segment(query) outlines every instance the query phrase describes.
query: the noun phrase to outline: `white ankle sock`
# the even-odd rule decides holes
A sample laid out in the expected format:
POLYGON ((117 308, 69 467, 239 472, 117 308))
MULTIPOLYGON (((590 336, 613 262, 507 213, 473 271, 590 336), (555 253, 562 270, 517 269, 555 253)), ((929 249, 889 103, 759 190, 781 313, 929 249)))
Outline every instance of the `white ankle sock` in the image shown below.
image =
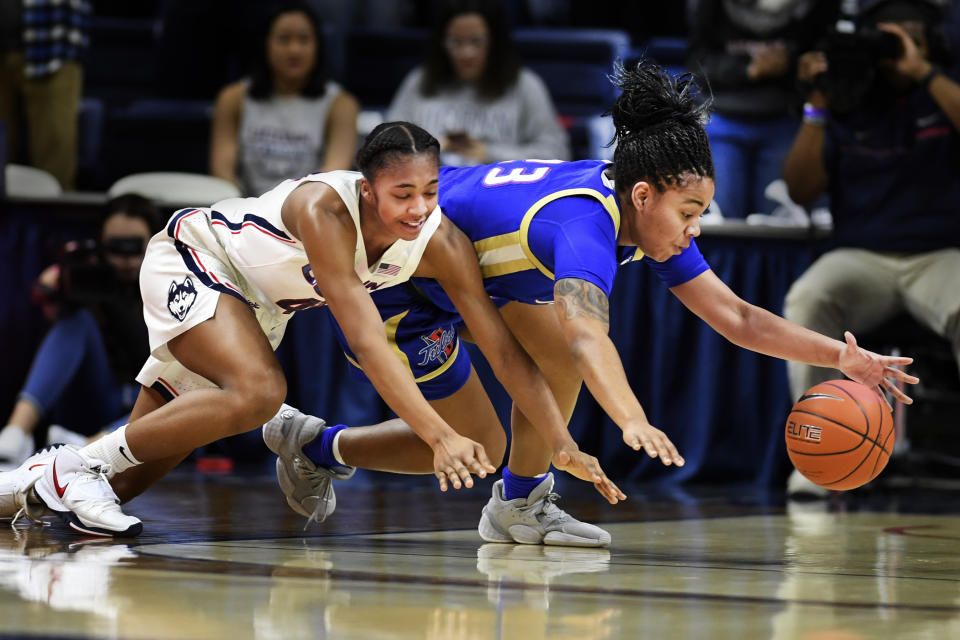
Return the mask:
POLYGON ((124 426, 96 441, 81 448, 78 452, 86 459, 96 459, 110 464, 112 469, 111 476, 126 470, 141 463, 130 450, 125 435, 127 425, 124 426))
POLYGON ((332 452, 334 457, 340 465, 349 466, 344 461, 341 455, 339 448, 339 440, 345 429, 341 429, 334 437, 332 445, 332 452))

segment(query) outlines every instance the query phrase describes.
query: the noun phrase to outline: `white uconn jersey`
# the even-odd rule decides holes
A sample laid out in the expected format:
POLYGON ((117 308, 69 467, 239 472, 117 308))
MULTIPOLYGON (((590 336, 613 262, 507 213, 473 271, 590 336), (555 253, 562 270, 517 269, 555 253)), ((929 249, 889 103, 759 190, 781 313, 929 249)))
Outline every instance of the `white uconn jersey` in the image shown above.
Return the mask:
POLYGON ((417 239, 412 241, 396 240, 374 265, 366 265, 366 251, 360 227, 359 210, 359 172, 335 171, 283 182, 258 198, 234 198, 217 202, 209 208, 182 209, 171 218, 165 230, 155 235, 148 245, 140 277, 151 354, 136 380, 169 399, 189 390, 216 386, 212 382, 187 369, 174 358, 167 345, 171 340, 214 316, 221 293, 235 297, 248 304, 272 347, 277 348, 293 312, 325 305, 302 243, 286 230, 281 218, 282 204, 293 190, 306 182, 322 182, 335 189, 348 209, 358 232, 353 267, 366 288, 373 290, 402 283, 411 277, 442 217, 438 207, 426 220, 417 239))
POLYGON ((322 182, 335 190, 346 205, 357 229, 354 265, 357 275, 369 290, 385 288, 408 280, 416 269, 428 242, 440 223, 441 215, 438 207, 431 213, 417 238, 411 241, 399 240, 393 243, 374 265, 368 265, 365 246, 360 228, 359 207, 359 185, 362 174, 350 171, 333 171, 285 181, 258 198, 231 198, 215 203, 208 209, 187 209, 179 211, 169 222, 166 233, 175 241, 185 264, 201 283, 216 290, 243 298, 260 314, 288 316, 294 312, 324 305, 325 301, 317 284, 302 243, 286 230, 281 217, 282 205, 291 192, 305 182, 322 182), (227 263, 235 268, 237 282, 223 282, 205 269, 201 259, 193 254, 191 247, 224 252, 227 263), (214 237, 218 246, 210 247, 210 239, 214 237))

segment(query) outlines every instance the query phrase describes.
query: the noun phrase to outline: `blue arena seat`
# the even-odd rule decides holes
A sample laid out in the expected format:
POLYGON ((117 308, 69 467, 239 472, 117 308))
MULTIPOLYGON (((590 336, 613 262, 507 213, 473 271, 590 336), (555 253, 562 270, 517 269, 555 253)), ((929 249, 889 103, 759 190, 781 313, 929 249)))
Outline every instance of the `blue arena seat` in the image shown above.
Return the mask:
POLYGON ((519 29, 514 32, 515 41, 523 63, 540 75, 549 88, 558 111, 561 115, 578 117, 601 114, 618 95, 607 76, 611 71, 615 60, 625 58, 630 50, 630 42, 628 34, 619 30, 579 29, 519 29))
POLYGON ((121 177, 133 173, 156 171, 178 171, 196 173, 207 173, 213 104, 208 100, 192 100, 165 98, 147 98, 132 101, 128 105, 111 109, 107 123, 98 179, 98 187, 104 189, 121 177))
POLYGON ((670 70, 675 75, 686 71, 685 62, 689 43, 687 38, 677 37, 653 37, 635 50, 632 55, 644 55, 670 70))

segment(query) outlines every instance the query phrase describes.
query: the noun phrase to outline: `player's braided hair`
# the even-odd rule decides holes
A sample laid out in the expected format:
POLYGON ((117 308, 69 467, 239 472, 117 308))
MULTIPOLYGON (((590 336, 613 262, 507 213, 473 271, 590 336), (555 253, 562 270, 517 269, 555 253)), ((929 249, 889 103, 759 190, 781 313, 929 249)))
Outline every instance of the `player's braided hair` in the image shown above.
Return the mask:
POLYGON ((367 136, 356 157, 356 164, 366 179, 371 181, 378 172, 400 156, 425 153, 432 155, 438 163, 440 146, 436 138, 419 126, 408 122, 398 121, 383 123, 374 128, 367 136))
POLYGON ((616 65, 610 80, 623 92, 605 115, 612 115, 616 131, 613 140, 617 145, 614 155, 614 179, 619 188, 628 188, 639 181, 646 181, 662 192, 669 186, 680 184, 683 174, 689 173, 702 177, 714 178, 713 160, 704 126, 710 107, 710 101, 698 101, 695 96, 696 84, 692 75, 686 73, 675 79, 664 69, 652 61, 642 59, 626 67, 620 63, 616 65))

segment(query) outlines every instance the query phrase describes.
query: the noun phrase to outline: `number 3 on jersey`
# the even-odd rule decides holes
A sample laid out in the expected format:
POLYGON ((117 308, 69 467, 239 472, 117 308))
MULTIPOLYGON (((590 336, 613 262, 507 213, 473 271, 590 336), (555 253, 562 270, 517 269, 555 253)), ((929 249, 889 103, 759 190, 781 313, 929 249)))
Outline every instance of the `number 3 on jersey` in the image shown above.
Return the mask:
MULTIPOLYGON (((509 184, 523 184, 532 183, 540 180, 545 177, 551 168, 541 166, 528 173, 528 170, 532 167, 516 167, 510 170, 508 174, 502 175, 503 167, 496 167, 490 170, 485 176, 483 180, 484 186, 494 187, 509 184)), ((534 163, 541 163, 558 164, 563 161, 533 160, 528 160, 525 162, 534 163)))

